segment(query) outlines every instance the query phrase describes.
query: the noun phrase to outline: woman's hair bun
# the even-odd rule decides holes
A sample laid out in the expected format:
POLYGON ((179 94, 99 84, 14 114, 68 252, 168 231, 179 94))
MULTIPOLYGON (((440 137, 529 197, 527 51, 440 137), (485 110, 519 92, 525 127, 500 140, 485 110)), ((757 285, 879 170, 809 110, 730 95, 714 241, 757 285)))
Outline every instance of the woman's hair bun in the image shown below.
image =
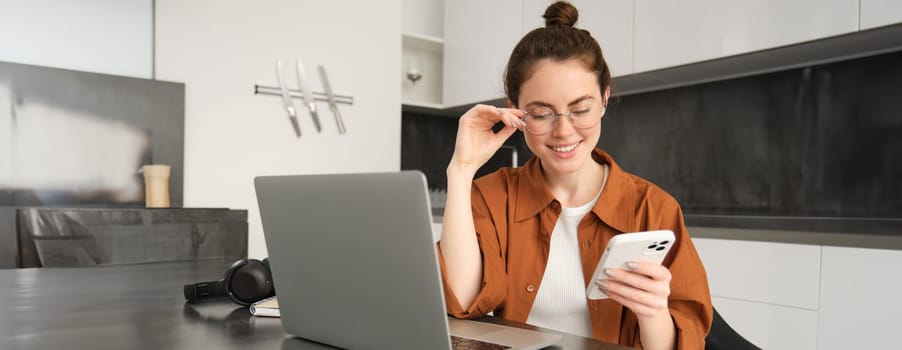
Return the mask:
POLYGON ((578 18, 578 11, 571 3, 564 1, 557 1, 549 6, 546 10, 543 16, 546 27, 556 26, 554 25, 574 26, 578 18))

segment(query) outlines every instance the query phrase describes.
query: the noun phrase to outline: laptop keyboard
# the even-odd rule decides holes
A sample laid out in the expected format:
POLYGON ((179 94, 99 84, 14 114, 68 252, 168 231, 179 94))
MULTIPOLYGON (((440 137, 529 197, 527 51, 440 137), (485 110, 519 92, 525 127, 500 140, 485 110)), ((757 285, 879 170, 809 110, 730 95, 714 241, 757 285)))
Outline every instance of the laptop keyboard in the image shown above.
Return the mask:
POLYGON ((457 350, 494 350, 511 349, 511 347, 493 343, 485 342, 473 339, 456 336, 451 335, 452 345, 452 349, 457 350))

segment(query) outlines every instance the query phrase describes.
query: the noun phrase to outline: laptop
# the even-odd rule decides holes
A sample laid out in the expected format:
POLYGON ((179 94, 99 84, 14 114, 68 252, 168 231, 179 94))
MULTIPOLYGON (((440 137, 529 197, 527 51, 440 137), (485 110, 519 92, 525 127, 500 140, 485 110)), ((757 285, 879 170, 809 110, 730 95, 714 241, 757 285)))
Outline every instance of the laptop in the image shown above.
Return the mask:
POLYGON ((431 223, 432 219, 425 176, 417 171, 330 175, 263 176, 255 178, 255 187, 284 330, 294 336, 337 347, 355 349, 409 348, 414 349, 452 349, 452 335, 464 343, 478 341, 496 344, 479 348, 537 349, 561 343, 561 335, 473 321, 451 319, 447 316, 431 223))

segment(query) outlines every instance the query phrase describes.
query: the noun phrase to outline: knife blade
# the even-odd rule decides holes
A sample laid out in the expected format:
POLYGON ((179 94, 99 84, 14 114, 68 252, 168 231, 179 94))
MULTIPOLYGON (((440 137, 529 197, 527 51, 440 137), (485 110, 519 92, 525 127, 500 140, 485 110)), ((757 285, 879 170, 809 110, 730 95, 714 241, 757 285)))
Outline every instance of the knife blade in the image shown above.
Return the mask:
POLYGON ((322 83, 328 100, 329 106, 335 118, 339 134, 344 134, 346 131, 344 124, 333 93, 329 82, 325 68, 323 65, 318 66, 319 73, 321 77, 322 83))
POLYGON ((297 136, 299 139, 301 136, 301 131, 298 123, 296 111, 290 96, 289 90, 285 83, 285 80, 283 76, 282 61, 278 59, 277 64, 277 75, 280 88, 283 105, 289 116, 290 121, 297 136))
POLYGON ((321 132, 321 126, 317 111, 316 105, 314 101, 312 85, 310 83, 303 63, 299 58, 297 61, 297 77, 304 103, 309 110, 315 126, 318 132, 321 132))

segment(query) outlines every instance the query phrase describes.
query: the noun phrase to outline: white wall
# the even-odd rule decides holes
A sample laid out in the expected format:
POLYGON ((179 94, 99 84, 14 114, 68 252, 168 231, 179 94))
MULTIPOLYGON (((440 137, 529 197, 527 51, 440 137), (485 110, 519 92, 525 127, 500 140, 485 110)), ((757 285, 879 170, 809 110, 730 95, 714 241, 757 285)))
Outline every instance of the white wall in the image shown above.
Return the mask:
MULTIPOLYGON (((249 256, 258 258, 266 255, 252 178, 259 175, 381 171, 400 170, 400 89, 396 79, 400 75, 401 47, 401 1, 316 1, 304 0, 228 1, 200 0, 194 1, 156 0, 156 62, 158 79, 186 83, 185 168, 185 207, 228 207, 249 210, 249 256), (327 67, 332 88, 338 94, 354 95, 354 106, 340 105, 348 133, 339 135, 327 103, 318 103, 324 132, 316 133, 309 115, 299 100, 295 102, 303 135, 300 139, 295 137, 279 97, 253 94, 254 84, 277 86, 275 63, 279 57, 304 60, 316 90, 322 91, 316 66, 322 64, 327 67)), ((293 67, 287 85, 296 88, 293 67)))
POLYGON ((152 0, 146 0, 0 0, 0 61, 19 63, 142 78, 153 78, 152 48, 153 20, 152 0))

